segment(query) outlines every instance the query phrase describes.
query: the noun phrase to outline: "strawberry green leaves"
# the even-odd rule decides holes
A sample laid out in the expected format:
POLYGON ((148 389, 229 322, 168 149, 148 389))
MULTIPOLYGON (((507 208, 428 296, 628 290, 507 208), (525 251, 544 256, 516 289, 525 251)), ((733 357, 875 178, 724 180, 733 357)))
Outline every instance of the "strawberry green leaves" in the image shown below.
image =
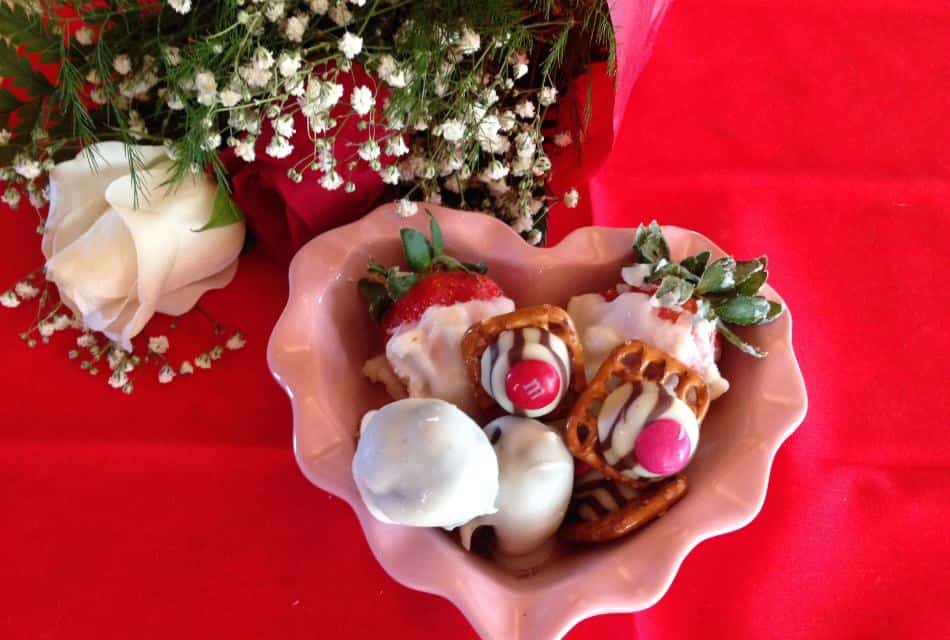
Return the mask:
POLYGON ((405 228, 400 231, 404 252, 410 268, 413 272, 420 273, 428 271, 432 263, 433 249, 428 240, 419 232, 414 229, 405 228))
POLYGON ((659 262, 661 260, 670 260, 670 255, 669 248, 658 223, 654 221, 645 227, 641 224, 637 229, 634 241, 634 250, 637 262, 650 264, 659 262))
POLYGON ((754 326, 770 322, 779 316, 783 309, 782 305, 757 294, 768 278, 766 256, 752 260, 738 261, 730 255, 710 262, 711 254, 707 250, 687 257, 678 263, 672 262, 668 245, 658 224, 654 221, 647 226, 640 225, 636 232, 633 244, 636 263, 649 265, 649 273, 643 280, 647 283, 660 283, 653 295, 654 304, 662 307, 675 308, 682 307, 691 297, 697 301, 700 315, 715 322, 720 335, 745 353, 758 357, 764 357, 766 353, 747 343, 727 326, 754 326))
POLYGON ((358 284, 359 292, 367 303, 371 314, 379 322, 388 309, 411 289, 421 277, 434 272, 443 271, 460 271, 483 274, 487 272, 487 266, 484 262, 474 263, 463 262, 444 253, 444 241, 440 226, 431 212, 427 212, 430 218, 430 240, 420 232, 410 228, 401 229, 400 234, 403 250, 410 271, 406 272, 398 267, 387 267, 370 257, 367 267, 369 277, 361 279, 358 284))

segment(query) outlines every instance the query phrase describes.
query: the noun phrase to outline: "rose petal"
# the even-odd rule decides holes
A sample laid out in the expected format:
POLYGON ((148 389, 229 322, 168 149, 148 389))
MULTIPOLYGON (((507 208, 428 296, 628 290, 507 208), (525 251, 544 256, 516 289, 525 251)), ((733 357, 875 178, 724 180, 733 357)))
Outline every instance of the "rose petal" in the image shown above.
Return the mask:
POLYGON ((156 308, 158 312, 177 316, 187 312, 194 307, 201 295, 209 290, 224 288, 232 281, 237 271, 238 261, 236 258, 232 263, 219 272, 200 281, 191 283, 173 291, 165 293, 157 303, 156 308))
MULTIPOLYGON (((108 184, 129 172, 128 159, 122 142, 104 142, 87 147, 71 160, 57 164, 50 172, 50 206, 41 247, 44 255, 47 259, 68 245, 88 229, 107 209, 104 193, 108 184)), ((141 159, 146 166, 167 155, 163 147, 157 146, 149 147, 143 146, 138 148, 141 159)))

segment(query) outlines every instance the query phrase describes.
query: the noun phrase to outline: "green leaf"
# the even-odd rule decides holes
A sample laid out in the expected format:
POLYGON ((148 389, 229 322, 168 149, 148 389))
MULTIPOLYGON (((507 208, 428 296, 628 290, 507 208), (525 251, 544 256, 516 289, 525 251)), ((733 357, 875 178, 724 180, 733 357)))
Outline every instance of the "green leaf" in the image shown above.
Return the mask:
POLYGON ((690 271, 681 265, 671 262, 667 262, 655 270, 646 280, 646 282, 654 282, 662 279, 668 276, 672 276, 695 283, 700 279, 690 271))
POLYGON ((0 89, 0 115, 5 116, 20 106, 21 103, 10 93, 0 89))
POLYGON ((701 277, 706 268, 710 255, 710 251, 702 251, 704 252, 688 257, 681 261, 681 266, 694 275, 698 277, 701 277))
POLYGON ((426 238, 419 232, 413 229, 405 228, 400 231, 403 247, 409 266, 413 272, 420 273, 424 273, 430 268, 432 259, 432 250, 426 238))
POLYGON ((358 288, 360 293, 366 301, 369 307, 370 312, 378 323, 391 304, 391 300, 386 287, 383 283, 366 278, 362 278, 358 283, 358 288))
POLYGON ((784 310, 783 304, 773 301, 769 301, 770 308, 765 320, 764 319, 763 324, 770 322, 776 319, 784 310))
POLYGON ((670 260, 670 255, 669 248, 660 228, 656 221, 652 221, 648 226, 639 225, 636 231, 633 246, 637 262, 642 263, 655 263, 662 259, 670 260))
POLYGON ((401 273, 394 269, 390 273, 387 280, 387 284, 390 296, 393 300, 397 300, 406 294, 417 281, 417 276, 414 274, 407 274, 401 273))
POLYGON ((371 257, 368 262, 367 269, 369 272, 374 273, 381 275, 385 277, 388 276, 389 270, 385 265, 383 265, 373 258, 371 257))
POLYGON ((694 285, 686 280, 675 276, 668 276, 663 278, 658 288, 651 298, 660 306, 669 308, 670 307, 681 305, 687 301, 693 295, 694 285))
POLYGON ((746 342, 725 325, 721 320, 717 324, 717 330, 726 340, 738 348, 743 352, 757 358, 763 358, 767 356, 767 352, 761 350, 751 344, 746 342))
POLYGON ((0 77, 5 77, 9 79, 13 86, 17 86, 26 90, 31 97, 38 98, 48 95, 52 90, 52 86, 43 74, 33 69, 28 58, 19 55, 15 47, 0 39, 0 77))
POLYGON ((748 277, 740 284, 736 288, 736 292, 743 295, 755 295, 768 278, 768 272, 764 270, 755 273, 748 277))
POLYGON ((736 286, 740 285, 752 276, 764 270, 767 260, 763 257, 758 259, 746 261, 741 261, 736 264, 735 276, 736 286))
POLYGON ((731 257, 725 257, 714 262, 705 270, 696 289, 696 294, 703 295, 710 293, 717 293, 730 290, 735 286, 735 277, 736 261, 731 257))
POLYGON ((231 199, 226 189, 223 185, 219 184, 216 191, 215 196, 212 213, 205 225, 195 231, 199 232, 207 230, 227 226, 241 221, 245 218, 242 213, 231 199))
POLYGON ((432 252, 432 256, 436 257, 443 254, 443 245, 444 247, 443 237, 440 226, 431 211, 426 210, 430 218, 430 231, 432 252))
POLYGON ((461 263, 461 264, 465 271, 472 273, 485 274, 489 270, 487 265, 484 261, 480 261, 477 263, 473 263, 465 262, 461 263))
MULTIPOLYGON (((41 13, 28 10, 23 4, 15 4, 0 3, 0 31, 14 46, 23 45, 28 53, 40 54, 41 62, 48 63, 58 60, 59 46, 62 36, 56 31, 43 24, 43 17, 41 13)), ((49 24, 53 24, 54 20, 50 20, 49 24)))
POLYGON ((718 305, 713 308, 721 320, 727 323, 748 326, 759 324, 765 321, 771 309, 770 302, 762 296, 753 296, 737 295, 718 305))

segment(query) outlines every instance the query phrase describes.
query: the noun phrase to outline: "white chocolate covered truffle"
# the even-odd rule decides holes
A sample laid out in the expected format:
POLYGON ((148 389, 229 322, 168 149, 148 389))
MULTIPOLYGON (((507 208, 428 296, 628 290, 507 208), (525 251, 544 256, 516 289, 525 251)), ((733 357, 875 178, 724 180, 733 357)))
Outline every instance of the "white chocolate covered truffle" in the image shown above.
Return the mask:
POLYGON ((453 405, 438 399, 418 399, 411 398, 393 402, 364 416, 357 448, 352 464, 353 476, 363 500, 372 515, 383 522, 414 526, 454 528, 478 516, 494 513, 499 487, 499 471, 496 455, 486 434, 469 416, 453 405))
POLYGON ((537 420, 522 417, 506 416, 489 423, 484 429, 493 443, 499 464, 500 482, 496 513, 478 518, 464 525, 460 530, 462 544, 466 549, 470 549, 472 533, 482 525, 494 527, 498 553, 508 556, 523 556, 539 549, 555 534, 565 515, 572 491, 574 467, 573 458, 557 432, 537 420))

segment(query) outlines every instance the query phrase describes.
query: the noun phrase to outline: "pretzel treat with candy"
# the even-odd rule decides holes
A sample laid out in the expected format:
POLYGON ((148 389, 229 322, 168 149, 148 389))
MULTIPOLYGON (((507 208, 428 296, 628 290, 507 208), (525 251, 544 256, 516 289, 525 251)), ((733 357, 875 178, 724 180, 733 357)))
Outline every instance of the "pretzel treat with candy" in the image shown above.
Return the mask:
POLYGON ((643 489, 658 479, 674 475, 687 465, 698 445, 699 426, 709 406, 710 393, 702 377, 668 354, 638 341, 630 341, 616 348, 604 362, 569 414, 565 430, 565 441, 573 455, 613 481, 643 489))
POLYGON ((485 409, 498 405, 508 413, 532 418, 567 411, 586 384, 581 346, 571 319, 563 309, 550 305, 540 305, 493 317, 472 325, 462 339, 462 351, 478 404, 485 409))
POLYGON ((568 515, 560 531, 561 537, 574 542, 604 542, 624 536, 640 528, 662 515, 686 494, 688 483, 683 475, 676 475, 641 489, 613 481, 594 470, 582 477, 575 485, 573 497, 568 509, 568 515))

